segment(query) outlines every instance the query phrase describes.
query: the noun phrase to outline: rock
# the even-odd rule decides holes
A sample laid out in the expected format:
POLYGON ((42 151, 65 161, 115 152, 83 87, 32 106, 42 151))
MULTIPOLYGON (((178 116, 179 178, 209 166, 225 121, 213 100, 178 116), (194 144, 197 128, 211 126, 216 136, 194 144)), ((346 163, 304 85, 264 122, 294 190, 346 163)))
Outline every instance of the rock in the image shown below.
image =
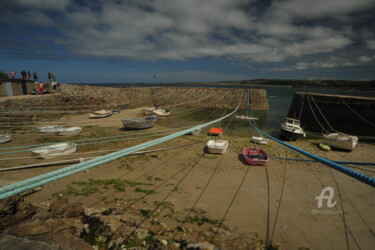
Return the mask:
POLYGON ((68 218, 72 218, 81 216, 84 214, 84 210, 81 204, 79 203, 69 204, 68 199, 65 197, 61 197, 63 198, 58 198, 56 201, 51 204, 50 209, 53 216, 56 217, 61 218, 59 217, 68 218))
POLYGON ((7 199, 3 200, 0 201, 0 228, 5 228, 19 223, 25 220, 30 218, 35 214, 35 210, 31 203, 24 201, 23 197, 16 195, 18 196, 13 196, 7 199))

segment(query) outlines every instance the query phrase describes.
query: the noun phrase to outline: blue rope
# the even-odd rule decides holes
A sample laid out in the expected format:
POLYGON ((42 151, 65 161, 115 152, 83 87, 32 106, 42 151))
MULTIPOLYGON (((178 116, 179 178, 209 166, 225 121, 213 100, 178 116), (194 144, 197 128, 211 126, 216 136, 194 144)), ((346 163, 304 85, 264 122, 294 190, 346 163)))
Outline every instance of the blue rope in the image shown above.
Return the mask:
POLYGON ((264 135, 275 141, 296 151, 306 156, 324 164, 341 172, 357 179, 373 187, 375 187, 375 179, 373 178, 345 167, 334 162, 319 156, 313 154, 301 149, 289 144, 284 142, 269 135, 260 130, 253 125, 250 120, 248 120, 250 124, 255 130, 264 135))
POLYGON ((1 200, 27 190, 44 185, 48 183, 85 170, 94 167, 114 160, 119 158, 141 150, 161 143, 178 137, 194 130, 202 128, 215 123, 224 119, 234 114, 237 110, 239 105, 235 110, 229 114, 217 119, 194 127, 169 135, 144 143, 128 148, 99 157, 61 169, 45 174, 41 175, 31 178, 15 183, 6 186, 0 187, 0 200, 1 200))
MULTIPOLYGON (((369 162, 359 162, 343 161, 331 161, 340 164, 345 164, 362 165, 375 165, 375 163, 369 162)), ((290 160, 301 161, 312 162, 316 162, 316 160, 303 159, 297 158, 288 158, 272 156, 270 157, 276 159, 290 160)))

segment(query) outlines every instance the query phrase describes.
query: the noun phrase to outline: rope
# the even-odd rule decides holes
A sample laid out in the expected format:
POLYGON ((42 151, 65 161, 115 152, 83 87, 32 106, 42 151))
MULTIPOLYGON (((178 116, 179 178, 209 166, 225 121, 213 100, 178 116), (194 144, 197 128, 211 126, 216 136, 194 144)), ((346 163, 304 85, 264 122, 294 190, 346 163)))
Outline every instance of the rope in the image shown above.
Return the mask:
POLYGON ((167 141, 173 139, 197 129, 205 127, 222 120, 228 117, 236 112, 239 107, 239 104, 235 110, 227 115, 212 121, 169 135, 144 143, 128 148, 103 156, 81 163, 79 163, 69 167, 38 176, 22 181, 5 186, 0 188, 0 200, 30 189, 47 184, 48 183, 85 170, 94 167, 117 159, 130 154, 141 150, 167 141))
MULTIPOLYGON (((340 164, 346 164, 363 165, 375 165, 375 162, 359 162, 343 161, 333 161, 333 160, 331 161, 340 164)), ((303 159, 295 158, 288 158, 282 157, 270 156, 270 157, 275 159, 290 160, 299 161, 312 162, 316 162, 316 160, 303 159)))
POLYGON ((324 164, 339 171, 356 179, 373 187, 375 187, 375 180, 374 178, 352 170, 345 167, 327 159, 323 158, 313 154, 294 146, 284 142, 269 135, 258 129, 252 124, 250 120, 249 121, 249 122, 252 127, 271 139, 300 153, 306 156, 324 164))

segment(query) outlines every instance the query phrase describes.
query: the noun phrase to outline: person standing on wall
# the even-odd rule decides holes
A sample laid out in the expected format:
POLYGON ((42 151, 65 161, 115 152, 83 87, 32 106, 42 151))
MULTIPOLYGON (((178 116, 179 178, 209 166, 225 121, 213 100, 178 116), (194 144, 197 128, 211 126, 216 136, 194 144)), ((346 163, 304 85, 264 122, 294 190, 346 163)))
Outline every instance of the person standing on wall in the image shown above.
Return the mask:
POLYGON ((37 81, 38 80, 38 76, 36 72, 35 73, 34 71, 33 76, 34 81, 37 81))
POLYGON ((51 78, 52 76, 50 72, 48 72, 48 78, 50 84, 51 82, 51 78))
POLYGON ((14 79, 15 77, 15 72, 13 71, 11 72, 10 73, 11 79, 14 79))
POLYGON ((27 80, 30 80, 31 78, 31 74, 29 70, 27 73, 27 80))

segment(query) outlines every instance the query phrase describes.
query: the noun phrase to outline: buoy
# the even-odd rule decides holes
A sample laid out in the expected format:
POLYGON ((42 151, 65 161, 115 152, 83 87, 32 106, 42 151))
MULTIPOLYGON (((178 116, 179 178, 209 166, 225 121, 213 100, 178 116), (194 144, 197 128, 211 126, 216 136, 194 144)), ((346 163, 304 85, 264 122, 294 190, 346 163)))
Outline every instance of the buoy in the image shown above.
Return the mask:
POLYGON ((331 149, 330 146, 322 143, 319 143, 319 147, 323 150, 325 151, 329 151, 331 149))

